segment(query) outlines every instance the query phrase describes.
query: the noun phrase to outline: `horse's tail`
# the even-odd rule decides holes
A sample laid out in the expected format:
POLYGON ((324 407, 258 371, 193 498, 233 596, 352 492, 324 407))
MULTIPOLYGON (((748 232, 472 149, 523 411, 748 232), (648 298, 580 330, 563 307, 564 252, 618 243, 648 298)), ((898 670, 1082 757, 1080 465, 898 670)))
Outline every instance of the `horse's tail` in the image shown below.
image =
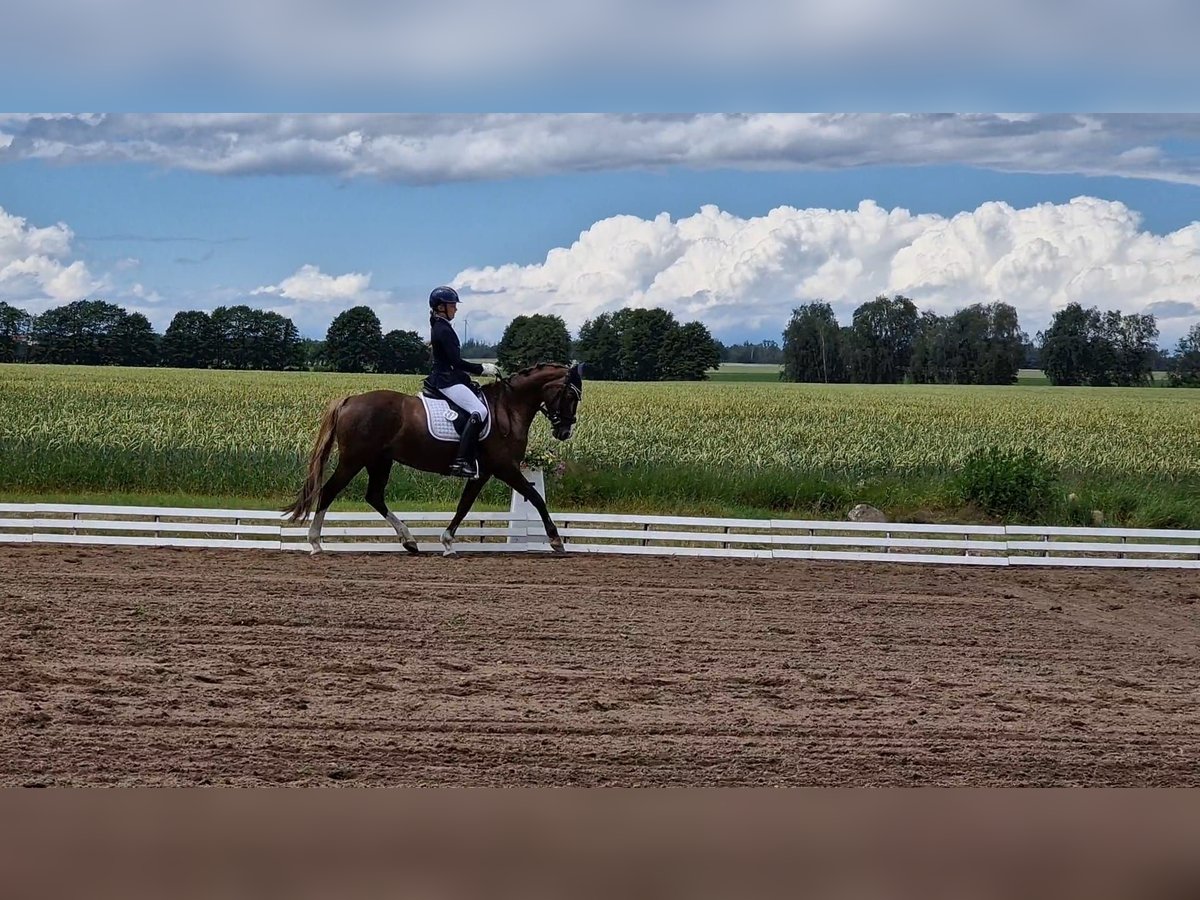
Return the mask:
POLYGON ((289 521, 306 520, 317 504, 321 488, 321 481, 325 466, 332 451, 336 435, 336 425, 340 408, 347 398, 343 397, 330 402, 324 414, 309 460, 307 476, 294 504, 281 511, 289 514, 289 521))

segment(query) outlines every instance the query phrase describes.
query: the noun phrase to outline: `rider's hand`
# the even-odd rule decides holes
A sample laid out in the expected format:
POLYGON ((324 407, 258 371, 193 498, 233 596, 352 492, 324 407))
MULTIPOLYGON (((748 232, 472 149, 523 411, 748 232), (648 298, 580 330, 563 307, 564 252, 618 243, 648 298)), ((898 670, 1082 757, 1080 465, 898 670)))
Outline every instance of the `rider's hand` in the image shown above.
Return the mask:
POLYGON ((486 362, 482 363, 483 373, 485 375, 496 377, 500 376, 500 371, 495 363, 486 362))

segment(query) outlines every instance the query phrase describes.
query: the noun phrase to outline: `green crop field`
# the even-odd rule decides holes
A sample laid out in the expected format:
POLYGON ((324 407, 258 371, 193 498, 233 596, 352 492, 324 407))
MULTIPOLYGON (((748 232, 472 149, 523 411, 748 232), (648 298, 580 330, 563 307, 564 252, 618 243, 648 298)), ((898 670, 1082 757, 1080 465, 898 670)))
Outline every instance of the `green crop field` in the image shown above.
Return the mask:
MULTIPOLYGON (((1158 389, 1079 389, 1038 386, 994 387, 795 385, 774 381, 587 385, 575 437, 564 445, 552 440, 543 419, 535 426, 533 444, 561 452, 568 470, 548 483, 551 506, 677 512, 841 516, 856 502, 874 503, 898 518, 941 520, 980 518, 954 501, 948 486, 965 455, 978 446, 1035 447, 1062 469, 1062 502, 1046 516, 1066 524, 1089 522, 1093 509, 1102 509, 1106 521, 1140 525, 1200 527, 1200 392, 1158 389)), ((330 398, 378 387, 415 391, 419 377, 2 365, 0 369, 0 496, 7 498, 128 496, 241 498, 258 505, 285 502, 297 489, 319 417, 330 398)), ((456 497, 462 483, 395 468, 388 494, 392 504, 447 508, 456 497)), ((507 490, 493 484, 483 496, 485 505, 507 506, 507 490)), ((361 499, 362 480, 349 492, 361 499)))

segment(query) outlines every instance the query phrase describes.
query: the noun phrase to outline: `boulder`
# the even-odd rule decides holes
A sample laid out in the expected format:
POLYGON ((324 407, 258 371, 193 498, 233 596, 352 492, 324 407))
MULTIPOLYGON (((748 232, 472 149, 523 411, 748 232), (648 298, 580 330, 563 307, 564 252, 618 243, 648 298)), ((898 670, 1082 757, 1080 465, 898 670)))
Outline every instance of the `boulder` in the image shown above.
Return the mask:
POLYGON ((885 523, 889 520, 883 512, 876 508, 867 504, 860 503, 850 510, 848 517, 849 520, 857 522, 868 522, 885 523))

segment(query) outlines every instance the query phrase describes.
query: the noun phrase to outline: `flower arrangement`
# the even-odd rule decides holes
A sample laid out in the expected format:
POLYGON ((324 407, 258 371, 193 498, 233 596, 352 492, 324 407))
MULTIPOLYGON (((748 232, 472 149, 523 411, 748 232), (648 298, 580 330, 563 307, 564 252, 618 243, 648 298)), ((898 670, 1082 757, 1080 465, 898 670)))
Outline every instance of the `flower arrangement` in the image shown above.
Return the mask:
POLYGON ((540 469, 546 474, 560 476, 565 472, 566 462, 557 453, 550 449, 540 447, 536 448, 532 447, 527 449, 521 465, 521 469, 540 469))

